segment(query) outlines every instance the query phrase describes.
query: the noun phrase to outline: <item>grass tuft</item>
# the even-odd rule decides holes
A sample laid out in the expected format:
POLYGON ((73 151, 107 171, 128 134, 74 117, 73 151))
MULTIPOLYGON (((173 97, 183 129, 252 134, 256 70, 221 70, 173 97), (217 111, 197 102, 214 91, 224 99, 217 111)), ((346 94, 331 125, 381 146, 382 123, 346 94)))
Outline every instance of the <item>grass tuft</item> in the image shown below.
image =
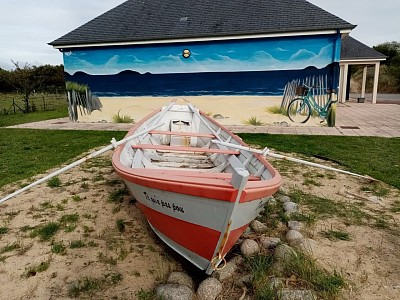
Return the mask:
POLYGON ((76 280, 70 283, 67 288, 69 297, 78 298, 86 298, 85 295, 91 298, 98 292, 104 290, 110 286, 114 285, 118 283, 123 280, 122 274, 118 273, 109 273, 105 274, 103 278, 96 278, 84 277, 86 278, 76 280))
POLYGON ((9 230, 9 228, 5 227, 0 227, 0 234, 6 234, 9 230))
POLYGON ((114 123, 134 123, 134 119, 132 118, 128 115, 120 115, 120 111, 119 110, 117 114, 112 116, 112 119, 114 123))
POLYGON ((274 114, 281 114, 286 116, 287 114, 287 110, 279 106, 270 106, 272 107, 268 107, 265 109, 267 113, 268 112, 274 114))
POLYGON ((39 236, 41 240, 45 241, 49 240, 58 232, 60 228, 60 224, 54 222, 50 222, 48 223, 35 228, 32 230, 30 235, 31 237, 35 237, 39 236))
POLYGON ((61 255, 65 255, 66 253, 66 248, 62 241, 54 243, 53 244, 51 249, 52 253, 55 253, 61 255))
POLYGON ((121 231, 121 233, 125 231, 125 223, 123 219, 118 219, 116 222, 116 228, 117 228, 120 233, 121 231))
POLYGON ((56 176, 47 181, 47 186, 51 187, 52 188, 60 187, 61 185, 61 181, 58 176, 56 176))
POLYGON ((81 240, 75 240, 70 242, 70 246, 68 246, 72 249, 85 247, 85 242, 81 240))
POLYGON ((26 268, 24 273, 22 276, 26 278, 35 276, 38 273, 46 271, 49 267, 50 266, 50 262, 48 261, 44 261, 46 262, 41 262, 39 265, 33 266, 26 268))
POLYGON ((110 201, 113 202, 121 203, 123 200, 125 196, 129 194, 128 190, 125 188, 121 188, 119 189, 114 191, 110 193, 109 198, 110 201))
POLYGON ((266 124, 264 123, 255 116, 253 116, 248 119, 243 121, 244 124, 249 125, 258 126, 262 126, 266 124))
POLYGON ((349 241, 351 239, 349 233, 342 231, 331 230, 333 229, 325 231, 321 231, 321 235, 327 238, 332 241, 337 240, 349 241))
POLYGON ((298 252, 297 255, 292 256, 283 262, 283 270, 285 278, 293 278, 296 282, 296 284, 305 288, 314 290, 323 299, 336 299, 340 291, 345 285, 345 280, 337 271, 329 272, 317 266, 316 261, 304 253, 298 252))

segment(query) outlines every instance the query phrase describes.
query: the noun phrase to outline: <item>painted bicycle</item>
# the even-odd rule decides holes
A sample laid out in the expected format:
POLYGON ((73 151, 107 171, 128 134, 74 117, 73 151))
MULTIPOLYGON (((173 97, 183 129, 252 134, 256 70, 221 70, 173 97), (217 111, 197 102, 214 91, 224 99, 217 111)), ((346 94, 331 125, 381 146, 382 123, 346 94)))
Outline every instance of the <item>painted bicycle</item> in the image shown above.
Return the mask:
POLYGON ((301 123, 306 123, 309 119, 311 115, 316 114, 322 120, 321 122, 325 121, 331 108, 332 104, 337 102, 337 100, 333 101, 332 98, 333 91, 328 91, 328 101, 323 105, 319 105, 313 96, 312 89, 316 87, 311 87, 306 85, 302 85, 297 87, 296 92, 297 97, 292 100, 288 105, 287 114, 289 118, 292 122, 301 123))

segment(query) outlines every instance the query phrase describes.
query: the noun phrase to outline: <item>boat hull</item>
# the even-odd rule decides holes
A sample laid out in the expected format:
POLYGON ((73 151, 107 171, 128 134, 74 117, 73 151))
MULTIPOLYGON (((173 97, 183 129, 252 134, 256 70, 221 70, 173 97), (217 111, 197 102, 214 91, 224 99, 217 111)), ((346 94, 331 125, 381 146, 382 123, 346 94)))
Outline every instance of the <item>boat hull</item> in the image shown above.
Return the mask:
POLYGON ((201 269, 206 270, 210 267, 221 235, 227 231, 228 235, 226 240, 224 249, 221 255, 225 256, 246 229, 251 221, 255 219, 262 210, 268 198, 266 197, 241 203, 237 209, 241 213, 233 218, 228 230, 224 227, 227 216, 231 217, 230 213, 233 209, 235 202, 217 200, 182 194, 146 187, 125 180, 125 183, 133 196, 138 202, 141 209, 155 233, 170 247, 201 269))

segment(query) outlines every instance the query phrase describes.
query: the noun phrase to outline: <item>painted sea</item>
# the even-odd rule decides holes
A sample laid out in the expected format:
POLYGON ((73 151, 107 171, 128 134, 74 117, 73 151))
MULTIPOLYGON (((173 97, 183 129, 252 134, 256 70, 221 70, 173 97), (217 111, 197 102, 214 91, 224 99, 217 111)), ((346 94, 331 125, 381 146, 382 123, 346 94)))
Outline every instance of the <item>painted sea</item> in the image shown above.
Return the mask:
POLYGON ((180 73, 164 74, 153 74, 149 73, 141 74, 137 72, 127 70, 114 75, 92 75, 81 72, 77 72, 72 75, 65 73, 66 80, 88 85, 93 93, 98 96, 108 97, 115 96, 188 96, 211 95, 260 95, 271 96, 282 95, 286 84, 295 79, 301 79, 312 76, 326 75, 333 86, 337 85, 338 76, 337 67, 334 63, 322 69, 311 67, 301 70, 271 71, 225 72, 180 73))

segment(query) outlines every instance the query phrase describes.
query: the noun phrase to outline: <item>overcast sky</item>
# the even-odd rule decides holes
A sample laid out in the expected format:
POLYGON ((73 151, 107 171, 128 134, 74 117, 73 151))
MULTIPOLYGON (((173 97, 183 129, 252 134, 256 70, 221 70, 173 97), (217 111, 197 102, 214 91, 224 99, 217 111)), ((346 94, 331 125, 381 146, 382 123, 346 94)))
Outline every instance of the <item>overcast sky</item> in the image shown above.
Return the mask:
MULTIPOLYGON (((47 44, 110 9, 124 2, 124 0, 9 0, 0 0, 0 68, 9 69, 13 67, 11 60, 24 64, 28 63, 32 65, 53 64, 51 65, 62 64, 62 54, 47 44)), ((400 0, 308 0, 320 7, 357 26, 352 32, 353 37, 370 46, 390 41, 400 41, 400 19, 398 15, 400 8, 400 0)))

